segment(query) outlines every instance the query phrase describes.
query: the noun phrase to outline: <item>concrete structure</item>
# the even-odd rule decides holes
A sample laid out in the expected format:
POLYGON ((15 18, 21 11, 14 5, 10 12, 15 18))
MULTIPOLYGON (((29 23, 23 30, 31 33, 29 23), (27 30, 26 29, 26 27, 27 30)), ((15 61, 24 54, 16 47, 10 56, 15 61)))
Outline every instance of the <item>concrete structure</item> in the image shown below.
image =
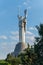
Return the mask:
POLYGON ((20 16, 18 16, 19 22, 19 42, 22 43, 20 42, 25 43, 25 38, 26 26, 26 9, 25 11, 25 16, 24 17, 20 16))
POLYGON ((19 16, 18 14, 19 24, 19 42, 16 46, 14 52, 11 54, 14 56, 18 56, 19 53, 20 55, 21 51, 22 53, 24 49, 28 47, 27 46, 25 40, 26 27, 26 21, 27 23, 26 19, 27 15, 27 10, 24 11, 24 16, 19 16))

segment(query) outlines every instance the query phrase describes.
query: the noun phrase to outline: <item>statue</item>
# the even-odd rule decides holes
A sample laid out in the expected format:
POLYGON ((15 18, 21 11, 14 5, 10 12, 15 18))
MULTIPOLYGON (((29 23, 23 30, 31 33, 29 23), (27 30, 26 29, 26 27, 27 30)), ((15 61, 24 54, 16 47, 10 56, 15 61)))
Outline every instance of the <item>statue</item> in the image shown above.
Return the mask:
POLYGON ((24 16, 19 16, 18 14, 19 24, 19 42, 16 46, 14 52, 11 54, 14 56, 18 56, 23 50, 27 48, 27 46, 25 40, 26 27, 26 22, 27 14, 27 10, 24 11, 24 16))

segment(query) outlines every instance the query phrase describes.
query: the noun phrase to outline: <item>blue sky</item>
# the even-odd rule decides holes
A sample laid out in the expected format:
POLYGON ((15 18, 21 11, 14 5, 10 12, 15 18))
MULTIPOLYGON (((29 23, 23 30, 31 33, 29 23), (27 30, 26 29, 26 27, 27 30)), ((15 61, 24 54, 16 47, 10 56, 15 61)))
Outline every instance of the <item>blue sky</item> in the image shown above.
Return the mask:
POLYGON ((41 24, 39 23, 43 23, 43 0, 0 0, 0 59, 2 59, 6 58, 7 54, 12 52, 13 51, 14 51, 15 46, 19 41, 18 37, 19 37, 18 33, 19 35, 18 31, 19 27, 18 29, 18 18, 17 17, 18 13, 18 9, 20 9, 20 15, 24 16, 23 15, 24 13, 24 9, 28 9, 27 23, 27 27, 26 38, 26 42, 29 43, 31 44, 29 45, 33 45, 34 40, 34 36, 38 36, 37 29, 36 30, 35 26, 41 24))

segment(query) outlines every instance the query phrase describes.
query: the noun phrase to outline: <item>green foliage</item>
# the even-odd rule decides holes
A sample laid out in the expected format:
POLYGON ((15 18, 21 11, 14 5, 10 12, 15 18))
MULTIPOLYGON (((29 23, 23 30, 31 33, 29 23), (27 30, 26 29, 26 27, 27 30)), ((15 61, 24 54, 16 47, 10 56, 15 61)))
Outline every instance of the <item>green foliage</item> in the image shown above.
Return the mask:
POLYGON ((31 49, 28 45, 28 48, 24 50, 24 53, 22 53, 18 56, 21 58, 22 64, 23 65, 32 65, 34 63, 35 65, 34 61, 35 62, 37 58, 37 54, 34 53, 34 49, 31 45, 31 49))
POLYGON ((3 60, 0 60, 0 65, 11 65, 9 63, 3 60))
POLYGON ((21 59, 17 57, 14 57, 10 54, 8 54, 6 60, 6 61, 12 65, 19 65, 21 63, 21 59))
POLYGON ((38 59, 37 57, 37 61, 36 59, 38 65, 43 65, 43 24, 40 24, 40 26, 36 26, 36 27, 38 31, 39 37, 36 37, 36 42, 38 43, 34 45, 34 46, 35 54, 36 52, 38 59))
POLYGON ((40 26, 36 26, 36 27, 38 30, 38 34, 41 36, 43 36, 43 24, 40 24, 40 26))

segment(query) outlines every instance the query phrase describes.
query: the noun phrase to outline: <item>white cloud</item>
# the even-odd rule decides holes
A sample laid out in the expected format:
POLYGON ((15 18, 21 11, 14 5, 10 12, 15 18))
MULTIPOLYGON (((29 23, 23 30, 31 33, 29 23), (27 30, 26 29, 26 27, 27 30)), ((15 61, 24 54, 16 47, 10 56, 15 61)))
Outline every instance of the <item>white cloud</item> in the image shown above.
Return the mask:
POLYGON ((0 39, 6 40, 7 38, 7 36, 3 35, 1 37, 0 35, 0 39))
POLYGON ((33 33, 29 31, 26 31, 26 34, 33 35, 33 33))
POLYGON ((1 42, 0 45, 0 49, 4 50, 4 48, 6 52, 7 50, 7 53, 10 49, 10 51, 15 48, 15 46, 16 42, 12 41, 10 42, 1 42))
POLYGON ((30 43, 31 46, 33 44, 35 40, 34 36, 35 38, 35 36, 32 32, 28 31, 27 31, 26 36, 26 42, 30 43))
POLYGON ((13 42, 1 42, 0 44, 0 48, 1 52, 0 50, 0 57, 1 55, 0 59, 6 58, 7 54, 13 52, 15 48, 15 45, 18 43, 11 41, 13 42))
POLYGON ((14 35, 16 36, 9 36, 10 39, 15 40, 15 41, 19 39, 19 35, 14 35))
POLYGON ((12 34, 8 37, 12 40, 16 40, 15 41, 19 40, 19 32, 17 31, 13 31, 9 32, 12 34))
POLYGON ((34 40, 34 36, 26 36, 26 39, 30 41, 34 42, 35 38, 34 40))
POLYGON ((29 27, 29 30, 33 30, 37 31, 38 30, 34 27, 29 27))
POLYGON ((18 35, 20 33, 17 31, 11 31, 10 33, 13 35, 18 35))

